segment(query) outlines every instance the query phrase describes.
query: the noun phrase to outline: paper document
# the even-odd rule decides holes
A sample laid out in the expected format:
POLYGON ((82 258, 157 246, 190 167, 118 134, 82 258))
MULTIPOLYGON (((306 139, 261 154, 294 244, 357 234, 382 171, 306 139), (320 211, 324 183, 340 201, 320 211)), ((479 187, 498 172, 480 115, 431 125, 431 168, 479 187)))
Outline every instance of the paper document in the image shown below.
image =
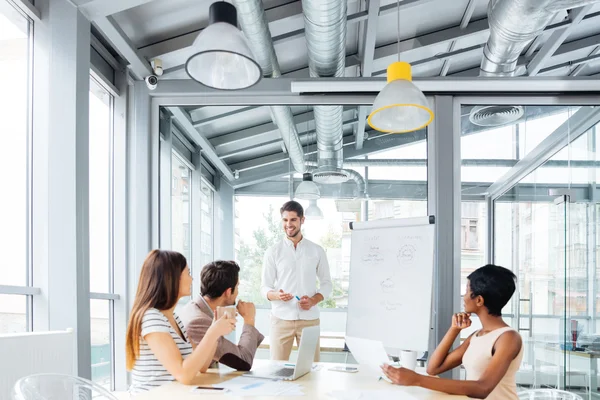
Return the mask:
POLYGON ((360 391, 334 391, 327 394, 329 396, 337 400, 387 400, 391 399, 414 400, 418 400, 419 398, 411 394, 403 392, 402 390, 362 390, 360 391))
POLYGON ((346 344, 355 359, 361 366, 361 370, 365 371, 373 376, 378 377, 383 374, 380 367, 382 365, 391 363, 383 345, 382 342, 373 340, 346 336, 345 338, 346 344))
POLYGON ((235 396, 278 396, 283 394, 288 395, 303 395, 300 384, 289 382, 241 376, 212 386, 219 388, 224 388, 228 390, 227 394, 235 396))

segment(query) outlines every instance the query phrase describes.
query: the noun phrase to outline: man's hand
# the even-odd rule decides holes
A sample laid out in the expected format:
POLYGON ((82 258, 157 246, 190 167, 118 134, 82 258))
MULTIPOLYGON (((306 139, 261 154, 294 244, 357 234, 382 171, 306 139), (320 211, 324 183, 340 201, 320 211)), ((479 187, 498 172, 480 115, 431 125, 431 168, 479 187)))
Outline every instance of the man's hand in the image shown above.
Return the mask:
POLYGON ((399 368, 393 367, 389 365, 382 365, 381 368, 384 374, 395 384, 406 386, 414 386, 418 385, 419 374, 415 373, 415 372, 408 369, 403 368, 399 368))
POLYGON ((292 294, 284 292, 281 288, 278 292, 275 292, 276 298, 277 296, 276 300, 278 300, 285 301, 285 302, 289 301, 294 297, 292 294))
POLYGON ((299 302, 301 309, 305 310, 309 310, 314 306, 316 305, 316 302, 311 298, 305 295, 306 296, 302 296, 299 302))
POLYGON ((245 324, 254 326, 255 321, 256 311, 255 305, 251 302, 246 302, 239 300, 237 306, 237 310, 244 320, 245 324))

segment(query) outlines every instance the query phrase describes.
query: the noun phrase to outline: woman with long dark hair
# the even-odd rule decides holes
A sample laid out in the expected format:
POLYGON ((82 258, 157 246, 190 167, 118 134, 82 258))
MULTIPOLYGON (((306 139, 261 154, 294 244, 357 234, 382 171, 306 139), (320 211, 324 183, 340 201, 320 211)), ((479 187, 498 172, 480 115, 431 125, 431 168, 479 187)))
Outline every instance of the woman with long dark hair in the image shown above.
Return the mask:
POLYGON ((196 347, 188 340, 184 327, 174 310, 179 299, 190 295, 192 279, 185 257, 181 254, 173 251, 153 250, 148 255, 142 267, 135 299, 128 324, 126 342, 127 369, 132 371, 132 385, 129 392, 136 394, 175 380, 188 385, 199 372, 204 372, 210 364, 219 338, 232 332, 237 321, 226 316, 214 321, 201 342, 196 347))

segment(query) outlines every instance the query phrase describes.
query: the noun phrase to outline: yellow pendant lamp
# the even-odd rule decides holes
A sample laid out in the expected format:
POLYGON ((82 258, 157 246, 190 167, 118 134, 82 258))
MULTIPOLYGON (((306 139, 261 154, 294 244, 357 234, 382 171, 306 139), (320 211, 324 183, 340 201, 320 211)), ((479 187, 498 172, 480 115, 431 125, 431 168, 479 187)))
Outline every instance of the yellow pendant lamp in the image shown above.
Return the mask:
POLYGON ((400 35, 399 0, 397 5, 398 15, 398 61, 390 64, 387 70, 387 83, 375 99, 372 110, 366 122, 375 130, 387 133, 403 133, 415 131, 426 127, 432 122, 434 115, 423 93, 416 87, 412 81, 411 64, 400 61, 400 35))

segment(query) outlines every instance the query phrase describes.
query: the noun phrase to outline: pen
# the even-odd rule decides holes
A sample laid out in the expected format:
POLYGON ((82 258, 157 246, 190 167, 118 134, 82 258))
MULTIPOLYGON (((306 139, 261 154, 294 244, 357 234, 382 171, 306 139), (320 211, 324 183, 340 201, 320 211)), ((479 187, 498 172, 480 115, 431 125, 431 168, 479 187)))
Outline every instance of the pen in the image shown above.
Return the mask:
POLYGON ((295 296, 297 300, 301 300, 300 299, 297 295, 295 296))

